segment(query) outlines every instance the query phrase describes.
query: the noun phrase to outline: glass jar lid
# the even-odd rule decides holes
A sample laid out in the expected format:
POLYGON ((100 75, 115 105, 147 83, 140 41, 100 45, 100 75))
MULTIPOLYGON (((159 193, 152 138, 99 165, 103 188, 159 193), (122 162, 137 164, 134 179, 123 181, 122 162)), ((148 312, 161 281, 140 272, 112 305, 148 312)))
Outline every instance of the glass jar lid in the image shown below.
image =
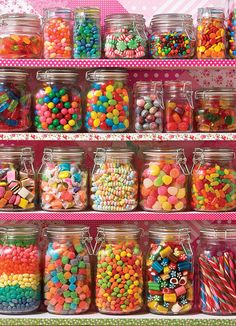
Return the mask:
POLYGON ((38 71, 36 75, 36 79, 40 81, 63 81, 61 82, 68 81, 66 82, 71 81, 76 82, 78 78, 78 73, 73 70, 64 70, 48 69, 50 70, 42 71, 38 71))
POLYGON ((204 228, 200 230, 200 238, 208 239, 223 240, 236 239, 236 228, 235 226, 223 225, 210 225, 212 226, 204 227, 204 228))
POLYGON ((48 148, 44 148, 43 156, 43 160, 46 161, 54 161, 67 160, 71 161, 78 160, 79 162, 82 161, 82 160, 84 156, 84 151, 77 147, 68 147, 64 148, 60 147, 52 147, 48 148))
POLYGON ((164 84, 164 91, 168 93, 169 92, 174 92, 172 93, 179 92, 177 93, 181 92, 183 93, 188 92, 192 92, 192 82, 188 81, 165 81, 164 84))
POLYGON ((127 71, 125 70, 118 70, 100 69, 96 69, 98 70, 88 71, 86 73, 86 80, 89 81, 102 81, 109 80, 122 81, 126 81, 129 75, 127 71))
POLYGON ((169 25, 178 26, 182 24, 191 25, 193 25, 193 19, 192 15, 186 14, 170 13, 168 14, 158 14, 154 15, 152 19, 151 18, 150 26, 155 28, 156 27, 160 25, 169 25))
POLYGON ((41 21, 40 23, 40 18, 36 15, 29 14, 25 13, 19 14, 21 13, 13 13, 11 14, 6 14, 0 15, 0 25, 7 26, 11 26, 11 27, 15 26, 19 26, 36 28, 40 29, 41 21))
POLYGON ((186 226, 162 226, 155 224, 157 225, 152 225, 149 229, 149 236, 151 239, 162 238, 172 238, 177 237, 182 239, 185 238, 189 238, 190 240, 190 229, 186 226))
POLYGON ((0 146, 0 157, 9 159, 13 158, 19 158, 23 157, 27 158, 32 158, 34 155, 34 151, 32 147, 28 147, 18 146, 19 147, 14 146, 10 146, 8 147, 4 146, 0 146))
POLYGON ((215 18, 222 19, 222 21, 225 17, 224 10, 223 8, 219 8, 207 7, 205 8, 198 8, 198 20, 204 18, 215 18))
POLYGON ((225 99, 230 99, 235 98, 236 100, 236 89, 232 88, 213 88, 211 89, 205 89, 199 90, 195 92, 195 98, 197 99, 201 99, 216 98, 221 97, 225 99))
POLYGON ((124 23, 124 24, 128 22, 135 22, 143 24, 145 24, 145 20, 144 15, 140 14, 127 13, 123 13, 121 14, 117 14, 107 15, 104 21, 105 21, 106 25, 108 23, 124 23))
POLYGON ((21 82, 26 82, 26 80, 29 75, 27 72, 15 69, 16 70, 12 69, 8 70, 4 69, 0 69, 0 82, 6 82, 10 81, 21 82))
POLYGON ((178 157, 185 157, 185 153, 183 148, 175 148, 177 149, 169 148, 157 148, 155 149, 147 149, 144 151, 143 152, 145 159, 159 159, 165 157, 177 158, 178 157))
POLYGON ((213 160, 213 159, 222 161, 227 160, 227 161, 232 160, 235 158, 235 153, 232 149, 228 148, 195 148, 194 150, 193 161, 194 163, 199 162, 206 160, 213 160))
POLYGON ((44 11, 44 15, 43 13, 44 19, 52 18, 56 18, 60 17, 68 20, 72 20, 72 16, 73 16, 72 10, 68 8, 55 7, 53 8, 45 8, 44 11))
POLYGON ((113 239, 117 237, 121 238, 124 237, 124 238, 131 237, 138 237, 140 234, 141 230, 137 226, 130 224, 120 224, 114 225, 104 224, 106 225, 101 225, 101 226, 97 228, 98 233, 103 234, 105 238, 109 239, 113 239))
POLYGON ((135 88, 140 92, 142 91, 157 92, 163 92, 163 89, 162 82, 158 81, 137 81, 135 84, 135 88))
POLYGON ((35 237, 38 235, 39 231, 39 230, 38 226, 34 225, 26 224, 28 225, 7 225, 1 228, 0 233, 1 233, 8 238, 15 237, 25 237, 23 236, 30 237, 35 237))
POLYGON ((74 14, 75 18, 82 19, 86 18, 84 17, 91 18, 100 18, 100 9, 96 7, 80 7, 76 9, 75 8, 74 14))
POLYGON ((78 235, 81 236, 89 232, 89 227, 84 225, 76 224, 72 225, 66 225, 62 226, 58 225, 49 225, 45 230, 45 234, 49 236, 50 237, 58 237, 63 236, 61 237, 68 236, 74 236, 78 235))
POLYGON ((96 152, 94 152, 95 155, 94 162, 98 164, 100 163, 104 163, 107 159, 116 159, 120 160, 125 159, 131 160, 133 157, 134 153, 135 152, 128 149, 120 148, 97 148, 96 152))

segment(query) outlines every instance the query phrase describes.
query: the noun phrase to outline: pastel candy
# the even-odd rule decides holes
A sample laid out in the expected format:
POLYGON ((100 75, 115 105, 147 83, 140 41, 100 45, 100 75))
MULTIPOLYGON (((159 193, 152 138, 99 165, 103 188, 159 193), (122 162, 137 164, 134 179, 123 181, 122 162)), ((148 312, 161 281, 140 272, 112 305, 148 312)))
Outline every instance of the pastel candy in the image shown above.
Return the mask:
POLYGON ((145 188, 150 188, 153 184, 152 180, 151 180, 148 178, 146 178, 143 182, 145 188))
MULTIPOLYGON (((161 195, 166 195, 167 193, 167 187, 165 186, 160 186, 158 189, 158 194, 161 195)), ((169 191, 168 192, 169 194, 169 191)))
POLYGON ((172 181, 172 177, 168 175, 164 175, 162 178, 163 183, 166 185, 170 185, 172 181))
POLYGON ((176 187, 168 187, 168 190, 167 190, 170 195, 175 196, 178 192, 178 188, 176 187))
POLYGON ((160 171, 160 167, 158 165, 152 164, 149 166, 150 172, 150 174, 154 176, 155 176, 159 175, 160 171))

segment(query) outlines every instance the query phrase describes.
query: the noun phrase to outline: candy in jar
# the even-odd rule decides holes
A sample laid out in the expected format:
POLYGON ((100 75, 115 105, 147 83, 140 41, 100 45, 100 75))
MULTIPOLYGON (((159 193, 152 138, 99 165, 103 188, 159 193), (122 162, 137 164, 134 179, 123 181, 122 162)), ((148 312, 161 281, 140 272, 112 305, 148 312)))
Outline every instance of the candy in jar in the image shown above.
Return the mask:
POLYGON ((103 225, 97 229, 98 231, 95 248, 95 254, 97 254, 96 285, 96 306, 101 313, 114 314, 128 314, 136 312, 142 308, 143 304, 142 291, 143 293, 143 256, 139 244, 140 229, 133 225, 103 225))
POLYGON ((78 75, 75 71, 63 70, 58 70, 48 69, 50 70, 37 72, 37 80, 39 81, 39 85, 34 96, 35 114, 35 118, 34 123, 37 131, 58 132, 70 132, 79 131, 82 126, 81 90, 78 84, 78 75))
POLYGON ((228 21, 228 33, 229 51, 229 56, 230 54, 231 58, 236 59, 236 8, 230 13, 228 21))
POLYGON ((162 84, 161 82, 147 82, 139 81, 134 85, 135 93, 135 132, 163 132, 163 110, 164 109, 162 84))
POLYGON ((0 231, 0 311, 1 314, 20 314, 32 312, 38 309, 40 305, 41 290, 40 283, 41 279, 40 268, 40 254, 38 240, 38 229, 35 225, 3 226, 0 231))
POLYGON ((65 8, 48 8, 44 10, 44 18, 43 16, 44 22, 43 29, 44 47, 43 52, 44 58, 49 59, 53 59, 57 58, 68 59, 72 57, 72 10, 65 8))
POLYGON ((48 312, 61 315, 72 314, 78 314, 86 312, 90 308, 91 300, 91 268, 90 255, 92 254, 91 243, 91 238, 89 234, 89 227, 75 224, 76 225, 60 226, 49 226, 46 231, 48 242, 45 259, 44 284, 44 293, 45 303, 48 312))
POLYGON ((88 131, 97 132, 121 132, 127 130, 129 126, 129 96, 127 83, 128 73, 124 70, 107 70, 100 69, 93 71, 88 71, 86 74, 86 78, 90 83, 89 89, 87 93, 86 102, 86 107, 85 126, 88 131))
POLYGON ((193 253, 191 248, 190 235, 190 230, 186 227, 165 227, 154 225, 149 230, 149 249, 146 261, 147 287, 147 305, 150 312, 156 314, 167 314, 169 315, 184 314, 188 313, 193 308, 194 300, 194 287, 193 282, 194 278, 193 271, 193 253))
POLYGON ((220 315, 231 315, 236 313, 236 290, 235 286, 236 260, 236 230, 235 226, 225 225, 213 225, 203 228, 200 232, 200 243, 198 249, 198 261, 199 283, 198 294, 199 292, 199 307, 200 311, 207 314, 220 315))
POLYGON ((197 131, 206 132, 230 132, 236 130, 236 89, 228 88, 216 88, 212 89, 208 89, 200 90, 195 93, 196 105, 195 118, 197 131))
POLYGON ((141 175, 140 202, 142 209, 150 211, 159 211, 163 212, 174 211, 181 211, 187 208, 187 184, 189 171, 186 162, 186 158, 183 149, 168 149, 161 148, 153 150, 145 150, 144 155, 145 161, 143 170, 141 175))
POLYGON ((62 210, 75 210, 79 211, 85 209, 87 205, 87 186, 88 176, 87 172, 83 166, 83 162, 84 152, 76 147, 68 147, 64 149, 59 147, 55 148, 45 148, 41 167, 38 173, 39 178, 40 196, 40 203, 43 210, 61 211, 62 210))
POLYGON ((117 148, 113 149, 97 149, 94 160, 95 165, 94 166, 91 179, 91 205, 94 210, 103 211, 132 211, 137 207, 138 201, 138 178, 137 173, 132 163, 134 152, 126 149, 117 148))
POLYGON ((206 7, 208 8, 199 8, 198 11, 197 41, 197 58, 202 59, 211 58, 209 59, 225 58, 226 40, 226 29, 224 23, 225 16, 224 13, 224 9, 212 8, 206 7))
POLYGON ((224 148, 217 149, 213 148, 196 148, 194 152, 193 160, 192 177, 191 186, 192 198, 191 202, 193 210, 202 211, 229 211, 236 208, 236 173, 234 163, 235 154, 233 150, 224 148))

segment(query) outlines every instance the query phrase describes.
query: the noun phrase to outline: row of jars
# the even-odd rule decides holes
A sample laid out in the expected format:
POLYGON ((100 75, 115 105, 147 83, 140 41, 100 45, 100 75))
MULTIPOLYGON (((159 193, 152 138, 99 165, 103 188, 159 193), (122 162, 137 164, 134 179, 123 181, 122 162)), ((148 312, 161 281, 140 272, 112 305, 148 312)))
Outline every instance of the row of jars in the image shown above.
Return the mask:
MULTIPOLYGON (((228 211, 236 209, 236 172, 234 164, 235 153, 232 149, 196 148, 193 155, 193 165, 191 174, 186 164, 186 157, 182 148, 173 149, 165 148, 152 149, 144 151, 144 163, 140 176, 133 164, 134 152, 131 150, 118 148, 110 149, 98 148, 95 154, 93 168, 90 178, 90 207, 96 211, 109 211, 113 212, 134 210, 139 204, 143 210, 159 212, 183 211, 187 209, 190 202, 192 210, 201 211, 228 211), (191 175, 191 185, 188 184, 191 175)), ((76 147, 58 148, 60 147, 45 148, 41 166, 35 178, 33 162, 33 150, 29 147, 5 147, 0 150, 0 210, 31 210, 35 208, 37 203, 36 178, 39 188, 39 202, 42 209, 48 211, 78 211, 86 209, 89 203, 88 196, 88 171, 83 162, 84 152, 76 147)))
POLYGON ((196 262, 197 271, 194 271, 194 255, 191 247, 190 230, 186 227, 167 227, 152 225, 149 230, 149 248, 145 257, 140 247, 140 236, 143 231, 134 225, 102 225, 97 228, 97 234, 95 246, 91 245, 92 238, 89 233, 89 227, 77 224, 68 226, 49 226, 44 230, 44 234, 47 238, 47 244, 43 256, 39 246, 38 239, 39 229, 34 225, 10 226, 5 226, 0 229, 0 314, 15 314, 28 313, 38 309, 41 301, 41 284, 44 280, 44 303, 49 313, 58 314, 80 314, 89 310, 93 299, 92 278, 91 271, 95 266, 95 304, 99 312, 110 314, 129 314, 137 312, 146 306, 151 313, 172 315, 189 313, 193 309, 194 303, 198 303, 199 310, 204 313, 223 315, 236 313, 235 289, 236 255, 236 228, 227 226, 214 226, 206 227, 200 231, 200 242, 196 262), (96 265, 92 266, 91 255, 97 255, 96 265), (196 281, 198 291, 194 293, 194 279, 196 281))
MULTIPOLYGON (((201 132, 231 132, 236 130, 236 90, 232 88, 218 88, 197 90, 193 97, 192 83, 188 81, 166 81, 163 86, 160 81, 138 81, 134 86, 133 114, 130 119, 131 103, 131 97, 128 82, 129 73, 124 70, 107 70, 99 69, 86 72, 86 79, 89 83, 85 98, 84 126, 88 132, 122 132, 128 130, 132 121, 136 132, 185 132, 190 132, 194 129, 201 132), (194 109, 194 96, 196 104, 196 109, 194 109)), ((32 97, 27 83, 28 73, 21 71, 1 70, 0 83, 0 131, 25 131, 30 129, 32 124, 32 105, 34 109, 34 124, 37 131, 48 132, 76 132, 82 130, 83 124, 81 90, 79 86, 78 73, 68 70, 51 70, 37 72, 38 85, 32 97)))
MULTIPOLYGON (((148 55, 152 58, 193 58, 196 51, 196 57, 202 59, 209 58, 214 59, 225 58, 227 50, 232 58, 236 58, 236 44, 235 40, 236 22, 235 9, 229 16, 227 29, 225 22, 224 9, 208 8, 198 8, 198 19, 197 32, 195 32, 192 15, 184 14, 157 14, 152 18, 149 30, 146 29, 144 16, 140 14, 115 14, 105 17, 104 54, 105 58, 144 58, 148 55)), ((37 15, 23 14, 5 14, 0 16, 0 58, 39 58, 43 57, 47 59, 56 58, 101 58, 102 51, 100 13, 98 8, 84 7, 74 10, 74 16, 70 9, 62 8, 49 8, 44 10, 42 32, 40 19, 37 15)))

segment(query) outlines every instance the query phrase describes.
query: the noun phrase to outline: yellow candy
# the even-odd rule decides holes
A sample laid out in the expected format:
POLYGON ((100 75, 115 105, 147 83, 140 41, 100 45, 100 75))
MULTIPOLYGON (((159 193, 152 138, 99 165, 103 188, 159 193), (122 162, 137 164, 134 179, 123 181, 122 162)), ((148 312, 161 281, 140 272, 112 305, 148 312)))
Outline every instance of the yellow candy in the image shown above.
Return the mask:
POLYGON ((172 181, 172 177, 167 175, 164 175, 162 178, 163 183, 166 185, 170 185, 172 181))
POLYGON ((129 101, 129 97, 128 96, 124 96, 123 98, 124 102, 128 103, 129 101))
POLYGON ((175 209, 178 211, 182 210, 184 207, 184 206, 183 202, 179 202, 175 205, 175 209))
POLYGON ((111 92, 115 91, 114 90, 114 87, 112 85, 108 85, 106 88, 106 91, 111 92))
POLYGON ((120 256, 117 254, 115 257, 116 260, 120 260, 120 256))
POLYGON ((167 314, 168 310, 168 308, 161 305, 158 305, 156 308, 157 311, 163 313, 163 314, 167 314))
POLYGON ((89 91, 87 95, 88 100, 89 99, 92 99, 93 97, 93 92, 91 91, 89 91))
POLYGON ((191 287, 187 289, 187 295, 186 296, 187 300, 192 301, 194 299, 193 292, 193 287, 191 287))
POLYGON ((130 274, 126 273, 128 274, 125 274, 125 278, 126 280, 130 279, 130 274))
POLYGON ((177 301, 177 297, 175 293, 170 293, 168 294, 167 292, 165 295, 164 293, 163 299, 164 301, 169 302, 175 303, 177 301))
POLYGON ((49 109, 53 109, 55 105, 54 104, 53 102, 49 102, 47 105, 49 109))
POLYGON ((49 86, 45 88, 45 93, 48 94, 52 92, 52 88, 49 86))
POLYGON ((168 257, 173 251, 171 247, 169 246, 167 246, 167 247, 160 251, 160 256, 163 258, 168 257))
POLYGON ((163 204, 163 203, 167 202, 167 196, 158 195, 158 199, 159 203, 163 204))
POLYGON ((68 171, 63 171, 58 174, 58 178, 61 179, 68 178, 70 176, 70 172, 68 171))
POLYGON ((191 304, 187 303, 189 304, 185 304, 183 307, 180 312, 183 313, 185 313, 191 310, 192 308, 191 304))
POLYGON ((164 274, 169 274, 170 272, 170 268, 167 266, 165 266, 163 270, 164 274))
POLYGON ((94 127, 98 127, 100 124, 100 120, 99 119, 95 119, 93 122, 94 127))
POLYGON ((112 111, 112 112, 114 116, 119 116, 119 110, 115 109, 112 111))
POLYGON ((172 209, 172 205, 168 202, 164 202, 163 204, 162 202, 162 209, 165 211, 170 211, 172 209))
POLYGON ((154 164, 150 164, 149 166, 150 174, 153 176, 158 176, 160 172, 160 168, 159 166, 154 164))
POLYGON ((68 124, 71 126, 74 126, 75 124, 75 120, 69 120, 68 124))
POLYGON ((125 257, 127 253, 125 252, 127 251, 122 251, 120 255, 121 257, 125 257))
POLYGON ((185 198, 186 194, 186 189, 184 188, 182 188, 178 190, 177 197, 179 199, 181 199, 185 198))
POLYGON ((26 208, 28 203, 28 200, 27 200, 23 198, 21 198, 20 201, 21 202, 17 205, 22 208, 26 208))
POLYGON ((92 113, 91 111, 91 117, 93 120, 97 119, 97 114, 94 110, 92 113))
POLYGON ((109 113, 106 114, 108 115, 106 115, 108 119, 113 119, 113 115, 110 111, 109 113))
POLYGON ((129 126, 129 120, 127 119, 125 119, 123 123, 124 123, 125 127, 128 128, 129 126))
POLYGON ((63 129, 67 131, 71 130, 71 126, 68 124, 67 124, 63 126, 63 129))
POLYGON ((148 307, 151 309, 155 309, 157 305, 157 302, 155 301, 152 301, 148 302, 148 307))
POLYGON ((98 90, 96 90, 95 92, 94 90, 94 95, 100 97, 98 96, 102 96, 102 91, 98 90))

